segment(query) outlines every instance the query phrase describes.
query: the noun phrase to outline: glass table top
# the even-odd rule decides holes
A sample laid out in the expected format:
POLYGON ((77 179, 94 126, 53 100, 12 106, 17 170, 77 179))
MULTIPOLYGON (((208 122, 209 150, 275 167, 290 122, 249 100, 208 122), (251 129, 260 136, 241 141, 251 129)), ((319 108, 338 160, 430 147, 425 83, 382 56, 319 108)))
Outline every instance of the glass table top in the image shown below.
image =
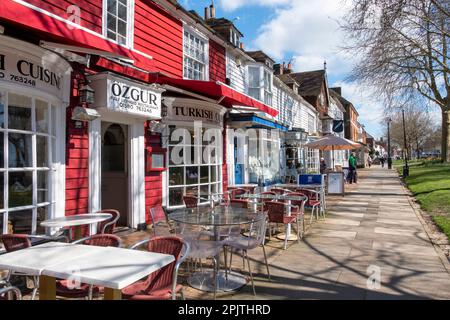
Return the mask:
POLYGON ((187 208, 176 210, 169 215, 169 218, 177 222, 181 223, 198 225, 213 226, 235 225, 248 224, 259 221, 265 217, 265 214, 261 213, 256 213, 248 209, 239 208, 228 206, 218 206, 214 208, 207 207, 187 208))
POLYGON ((268 199, 279 200, 298 201, 302 201, 308 199, 304 196, 282 195, 276 194, 278 195, 264 194, 244 194, 236 196, 245 199, 268 199))

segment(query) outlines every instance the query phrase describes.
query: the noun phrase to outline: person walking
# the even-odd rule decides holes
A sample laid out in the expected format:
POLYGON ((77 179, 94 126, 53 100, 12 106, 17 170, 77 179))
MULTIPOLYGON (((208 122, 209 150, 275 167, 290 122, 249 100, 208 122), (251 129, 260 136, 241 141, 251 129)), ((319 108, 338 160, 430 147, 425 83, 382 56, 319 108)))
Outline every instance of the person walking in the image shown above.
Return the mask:
POLYGON ((368 161, 367 164, 368 162, 368 167, 371 168, 372 160, 372 159, 369 155, 368 160, 368 161))
POLYGON ((357 166, 357 161, 356 156, 354 152, 352 152, 349 157, 348 161, 349 165, 349 182, 350 184, 354 183, 352 182, 357 183, 356 174, 357 176, 357 170, 356 172, 357 166))
POLYGON ((321 158, 320 161, 320 174, 324 174, 327 168, 327 165, 324 158, 321 158))
POLYGON ((380 159, 381 167, 384 168, 385 159, 384 156, 381 156, 380 159))

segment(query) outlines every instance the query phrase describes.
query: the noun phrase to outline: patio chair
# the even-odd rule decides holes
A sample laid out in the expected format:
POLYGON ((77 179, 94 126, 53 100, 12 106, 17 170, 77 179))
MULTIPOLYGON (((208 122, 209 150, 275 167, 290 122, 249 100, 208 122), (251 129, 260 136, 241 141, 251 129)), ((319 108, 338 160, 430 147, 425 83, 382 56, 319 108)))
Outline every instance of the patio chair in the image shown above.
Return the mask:
POLYGON ((198 198, 196 196, 188 195, 184 195, 183 197, 183 201, 187 209, 188 208, 196 208, 198 205, 198 198))
MULTIPOLYGON (((304 206, 309 209, 310 207, 311 211, 310 223, 311 225, 314 215, 315 212, 316 216, 317 221, 319 219, 319 215, 322 210, 321 209, 320 193, 317 191, 301 188, 300 189, 296 189, 296 192, 305 195, 308 199, 304 206)), ((324 213, 323 216, 325 218, 324 213)))
POLYGON ((3 300, 22 300, 22 296, 21 291, 16 287, 12 286, 8 286, 6 287, 0 288, 0 301, 3 300))
MULTIPOLYGON (((73 280, 56 280, 56 295, 67 298, 86 298, 91 301, 94 293, 97 294, 101 291, 100 287, 82 283, 77 287, 73 289, 73 280)), ((109 247, 121 247, 122 240, 118 236, 111 234, 97 234, 92 236, 83 238, 71 243, 75 244, 90 245, 94 246, 109 247)))
POLYGON ((107 213, 112 215, 110 219, 103 221, 98 223, 97 228, 97 234, 113 234, 116 224, 120 217, 120 213, 118 210, 112 209, 103 209, 97 212, 98 213, 107 213))
MULTIPOLYGON (((262 206, 262 210, 263 212, 267 212, 268 208, 267 207, 267 203, 271 202, 274 200, 272 199, 261 199, 262 206)), ((278 195, 274 192, 270 191, 265 191, 267 192, 262 192, 261 195, 271 195, 275 196, 278 195)))
MULTIPOLYGON (((297 215, 293 214, 292 213, 289 217, 286 213, 286 209, 289 205, 285 203, 281 202, 277 202, 273 201, 274 202, 268 202, 267 205, 268 210, 267 212, 268 216, 269 230, 269 238, 271 235, 271 227, 270 223, 284 224, 285 228, 285 233, 287 233, 288 225, 297 222, 297 233, 298 241, 299 243, 301 238, 300 233, 299 220, 297 219, 297 215)), ((286 251, 288 238, 286 235, 283 248, 286 251)), ((297 212, 301 210, 298 207, 297 212)), ((290 205, 294 208, 295 206, 290 205)))
MULTIPOLYGON (((43 235, 14 234, 4 234, 0 236, 0 242, 2 242, 7 253, 28 248, 32 246, 32 239, 36 240, 49 241, 56 241, 63 240, 68 243, 68 237, 60 235, 54 237, 43 235)), ((39 276, 32 276, 33 286, 31 300, 35 299, 39 286, 39 276)), ((5 281, 8 286, 11 286, 10 281, 11 276, 29 276, 23 273, 10 271, 5 281)))
POLYGON ((237 199, 234 199, 230 200, 230 206, 233 207, 247 209, 249 209, 250 205, 249 201, 247 200, 237 199))
POLYGON ((291 192, 291 191, 286 189, 280 188, 272 188, 271 187, 270 192, 273 192, 279 195, 281 195, 291 192))
POLYGON ((153 235, 157 237, 157 229, 162 229, 157 227, 161 225, 161 223, 168 225, 170 235, 171 234, 175 232, 174 231, 166 212, 162 206, 156 206, 149 209, 149 210, 151 221, 153 231, 153 235))
POLYGON ((301 201, 297 200, 291 200, 290 202, 293 207, 291 209, 291 215, 296 215, 298 220, 299 218, 302 225, 302 239, 306 230, 305 228, 304 211, 305 205, 307 201, 308 198, 303 193, 297 192, 291 192, 286 194, 288 196, 302 196, 306 197, 306 200, 301 201))
POLYGON ((180 237, 173 236, 155 237, 134 244, 130 249, 137 249, 146 243, 148 252, 154 252, 173 255, 175 257, 175 261, 156 271, 151 274, 144 280, 139 281, 121 290, 124 299, 137 300, 165 300, 170 299, 175 300, 178 292, 184 300, 182 285, 177 284, 178 270, 180 266, 189 254, 190 250, 189 244, 180 237))
POLYGON ((256 222, 251 223, 249 229, 248 236, 239 235, 231 236, 224 240, 223 244, 227 250, 229 248, 231 252, 230 257, 229 270, 231 273, 232 260, 232 256, 233 250, 237 250, 242 251, 243 258, 245 257, 247 261, 248 270, 251 281, 254 296, 256 293, 250 263, 248 255, 248 251, 257 248, 258 246, 262 246, 264 257, 268 278, 270 281, 270 274, 264 242, 265 235, 266 229, 266 215, 267 214, 263 213, 264 217, 260 220, 256 222))
POLYGON ((247 192, 249 191, 243 188, 235 188, 231 190, 231 199, 239 199, 238 196, 241 195, 249 193, 247 192))

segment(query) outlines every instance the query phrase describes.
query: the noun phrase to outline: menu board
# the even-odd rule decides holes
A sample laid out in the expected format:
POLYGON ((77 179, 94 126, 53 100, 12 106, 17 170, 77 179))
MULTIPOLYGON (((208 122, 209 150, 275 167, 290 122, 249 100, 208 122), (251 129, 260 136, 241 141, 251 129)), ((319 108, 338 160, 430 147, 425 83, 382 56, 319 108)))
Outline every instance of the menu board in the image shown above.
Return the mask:
POLYGON ((328 180, 328 194, 344 194, 344 176, 343 172, 330 172, 327 174, 328 180))

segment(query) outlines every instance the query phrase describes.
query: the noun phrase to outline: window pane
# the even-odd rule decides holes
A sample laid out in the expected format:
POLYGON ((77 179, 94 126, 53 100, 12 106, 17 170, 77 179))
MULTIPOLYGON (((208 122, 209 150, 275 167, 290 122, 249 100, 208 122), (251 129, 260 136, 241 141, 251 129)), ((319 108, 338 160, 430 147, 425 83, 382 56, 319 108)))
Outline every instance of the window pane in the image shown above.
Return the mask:
POLYGON ((254 68, 250 67, 248 68, 249 74, 249 87, 254 87, 252 88, 259 87, 260 87, 260 69, 258 68, 254 68))
POLYGON ((127 26, 125 21, 119 20, 118 21, 118 33, 123 36, 126 37, 127 32, 126 31, 127 26))
POLYGON ((183 205, 183 198, 182 200, 183 194, 183 188, 170 188, 169 191, 169 206, 172 206, 183 205))
POLYGON ((48 125, 49 121, 48 112, 48 103, 40 100, 36 100, 35 107, 36 105, 36 130, 37 132, 48 133, 48 125))
POLYGON ((49 218, 49 213, 48 215, 49 207, 50 206, 43 206, 45 207, 41 207, 37 208, 37 234, 45 234, 46 230, 46 228, 45 227, 41 227, 40 224, 43 221, 49 218))
POLYGON ((197 184, 198 182, 198 167, 186 167, 186 184, 188 185, 193 184, 197 184))
POLYGON ((127 21, 127 9, 126 5, 119 4, 118 9, 118 17, 123 20, 126 21, 127 21))
POLYGON ((25 234, 30 234, 32 230, 32 210, 30 209, 31 210, 27 210, 12 212, 9 213, 9 220, 12 225, 13 231, 13 233, 18 234, 16 233, 25 234))
POLYGON ((112 14, 117 15, 117 10, 116 12, 117 4, 117 0, 108 0, 107 7, 107 11, 110 13, 114 13, 112 14))
POLYGON ((12 133, 8 133, 8 138, 9 160, 8 158, 9 167, 32 167, 32 140, 31 135, 26 134, 12 133))
MULTIPOLYGON (((204 186, 200 186, 200 194, 203 198, 208 199, 207 195, 209 195, 209 185, 202 185, 204 186)), ((205 200, 201 200, 201 202, 205 202, 205 200)))
POLYGON ((201 166, 200 171, 200 183, 208 183, 209 181, 209 167, 207 166, 201 166))
POLYGON ((47 171, 37 171, 37 199, 38 203, 41 203, 49 201, 48 200, 47 194, 48 190, 48 176, 49 172, 47 171))
POLYGON ((260 98, 260 89, 249 88, 249 94, 250 96, 255 98, 259 100, 260 98))
POLYGON ((217 168, 218 167, 214 166, 209 167, 211 168, 210 179, 211 182, 216 182, 217 180, 217 168))
POLYGON ((107 32, 107 38, 114 40, 116 40, 117 37, 115 33, 109 30, 107 32))
MULTIPOLYGON (((4 208, 4 174, 2 171, 0 174, 0 209, 4 208)), ((1 233, 1 229, 0 231, 1 233)))
POLYGON ((193 195, 198 196, 199 190, 198 191, 198 186, 189 186, 191 187, 186 187, 186 195, 193 195))
POLYGON ((32 205, 32 172, 9 172, 9 207, 16 207, 21 206, 32 205))
POLYGON ((116 17, 110 14, 108 14, 107 17, 107 29, 111 30, 115 32, 117 31, 116 23, 117 19, 116 17))
POLYGON ((0 93, 0 128, 5 128, 4 120, 5 106, 4 100, 5 94, 1 92, 0 93))
POLYGON ((51 134, 54 136, 56 136, 56 131, 58 121, 57 120, 57 111, 56 107, 52 105, 51 108, 51 120, 49 121, 52 121, 52 130, 51 134))
POLYGON ((126 6, 127 4, 127 0, 120 0, 118 1, 126 6))
POLYGON ((37 161, 36 166, 39 167, 47 167, 49 166, 48 161, 48 141, 47 137, 40 136, 36 136, 36 157, 37 161))
POLYGON ((13 94, 9 94, 8 109, 8 127, 11 129, 25 130, 30 131, 32 130, 31 117, 31 104, 32 106, 31 98, 25 96, 13 94))
MULTIPOLYGON (((0 235, 3 234, 3 224, 4 214, 2 213, 0 213, 0 235)), ((0 244, 0 249, 4 248, 3 244, 4 243, 0 244)))
POLYGON ((184 167, 173 167, 169 168, 169 185, 183 185, 184 183, 183 179, 184 175, 184 167))

